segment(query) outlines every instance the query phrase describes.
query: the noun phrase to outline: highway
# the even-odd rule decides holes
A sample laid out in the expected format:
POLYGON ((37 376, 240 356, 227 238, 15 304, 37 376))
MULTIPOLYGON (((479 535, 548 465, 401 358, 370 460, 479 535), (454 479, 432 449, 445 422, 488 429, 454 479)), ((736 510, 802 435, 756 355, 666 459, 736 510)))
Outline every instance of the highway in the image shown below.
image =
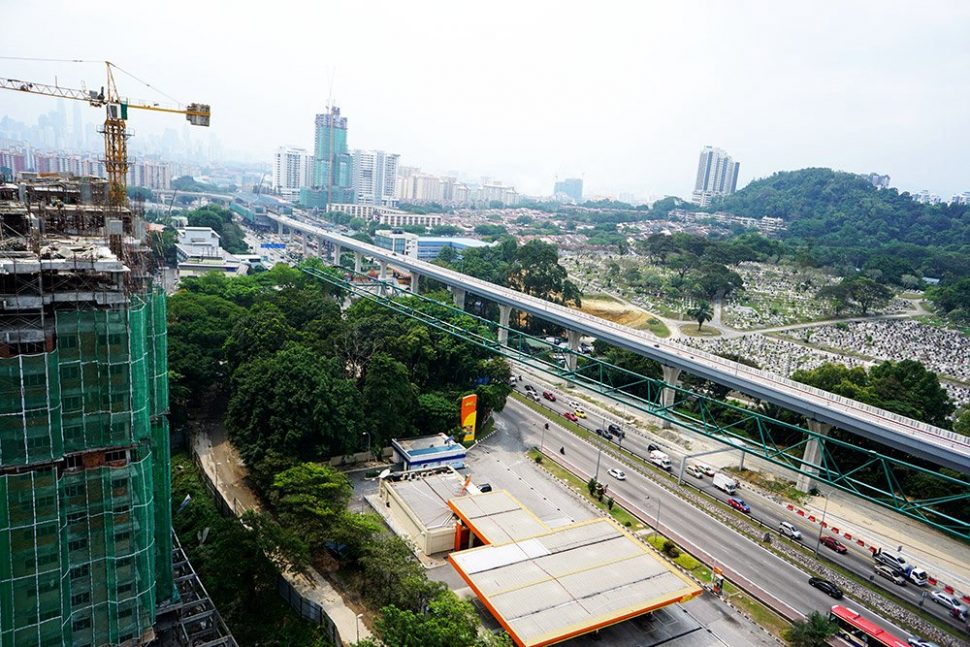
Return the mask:
MULTIPOLYGON (((755 491, 739 490, 734 496, 742 498, 751 507, 751 516, 764 524, 766 530, 772 530, 774 541, 792 541, 778 534, 779 523, 784 520, 793 523, 802 533, 802 544, 814 550, 819 527, 755 491)), ((683 453, 682 449, 628 430, 620 444, 596 438, 601 444, 614 450, 619 446, 646 460, 650 444, 656 445, 670 456, 673 476, 678 474, 683 453)), ((845 554, 838 554, 823 545, 819 547, 819 555, 864 578, 873 574, 873 560, 868 552, 857 547, 853 542, 843 541, 848 550, 845 554)), ((565 395, 531 376, 516 385, 518 393, 526 394, 525 385, 534 386, 540 396, 540 404, 559 416, 574 409, 569 402, 577 399, 577 395, 565 395), (549 401, 541 396, 547 390, 556 397, 556 401, 549 401)), ((895 585, 885 578, 875 578, 870 586, 878 587, 913 604, 918 604, 924 591, 928 594, 932 587, 919 587, 911 583, 904 586, 895 585)), ((684 472, 684 486, 698 489, 727 505, 728 494, 712 486, 710 477, 699 479, 684 472)), ((609 422, 622 423, 617 419, 597 413, 580 398, 579 403, 585 407, 586 419, 579 419, 577 424, 590 431, 606 427, 609 422)), ((610 490, 620 492, 629 485, 617 482, 608 475, 609 468, 618 466, 616 459, 604 453, 600 457, 599 481, 610 484, 610 490)), ((941 606, 927 599, 924 604, 925 610, 956 627, 962 626, 941 606)), ((576 438, 576 446, 581 456, 591 456, 591 466, 587 474, 595 476, 597 451, 585 442, 576 438)), ((695 544, 707 548, 706 533, 694 534, 691 528, 684 532, 669 518, 670 526, 692 541, 698 536, 701 543, 695 544)), ((558 447, 553 439, 562 439, 562 434, 558 432, 541 438, 547 451, 555 452, 558 447)), ((668 495, 676 515, 689 506, 681 499, 668 495)), ((778 590, 759 574, 752 580, 773 593, 778 590)), ((639 484, 645 478, 626 468, 629 484, 639 484)), ((717 523, 701 511, 689 508, 706 519, 708 524, 717 523)), ((761 553, 770 554, 755 543, 748 541, 749 546, 756 546, 761 553)), ((657 511, 651 508, 646 513, 654 520, 657 511)), ((572 457, 567 448, 566 458, 571 461, 572 457)), ((536 423, 543 418, 534 413, 536 423)), ((664 491, 653 484, 653 490, 664 491)), ((716 550, 709 550, 711 555, 717 555, 716 550)), ((669 500, 663 499, 663 508, 669 500)), ((666 520, 661 513, 661 523, 666 520)), ((657 479, 665 478, 658 473, 657 479)))
MULTIPOLYGON (((687 504, 679 497, 621 463, 603 456, 601 480, 609 484, 609 492, 618 502, 655 528, 659 524, 660 532, 701 549, 723 568, 729 579, 742 578, 751 582, 791 609, 806 615, 814 610, 827 612, 836 601, 808 584, 807 574, 701 511, 687 504), (624 469, 628 479, 619 481, 606 475, 606 470, 613 467, 624 469)), ((558 454, 560 446, 566 453, 555 459, 584 477, 593 475, 597 459, 597 449, 553 423, 548 431, 542 429, 544 419, 524 405, 510 399, 505 409, 496 415, 506 423, 504 427, 517 429, 525 443, 537 446, 543 441, 547 453, 558 454)), ((868 617, 901 637, 908 637, 909 633, 868 611, 868 617)), ((853 604, 847 598, 843 603, 853 604)))
POLYGON ((280 227, 298 231, 341 248, 435 280, 451 287, 458 288, 520 311, 529 313, 556 325, 588 335, 655 360, 661 363, 719 383, 746 394, 774 403, 818 421, 829 424, 961 472, 970 473, 970 438, 959 434, 811 387, 698 350, 662 340, 652 335, 475 278, 353 239, 299 218, 270 214, 280 227))

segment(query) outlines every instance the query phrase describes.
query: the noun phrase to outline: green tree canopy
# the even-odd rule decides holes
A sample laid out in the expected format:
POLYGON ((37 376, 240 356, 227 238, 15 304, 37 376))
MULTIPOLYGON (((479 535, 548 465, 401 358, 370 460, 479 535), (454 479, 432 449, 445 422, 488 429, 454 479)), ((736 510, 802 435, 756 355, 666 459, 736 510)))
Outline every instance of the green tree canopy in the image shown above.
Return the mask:
POLYGON ((784 634, 785 639, 794 647, 826 647, 829 639, 837 632, 837 625, 824 612, 812 611, 804 621, 796 621, 784 634))

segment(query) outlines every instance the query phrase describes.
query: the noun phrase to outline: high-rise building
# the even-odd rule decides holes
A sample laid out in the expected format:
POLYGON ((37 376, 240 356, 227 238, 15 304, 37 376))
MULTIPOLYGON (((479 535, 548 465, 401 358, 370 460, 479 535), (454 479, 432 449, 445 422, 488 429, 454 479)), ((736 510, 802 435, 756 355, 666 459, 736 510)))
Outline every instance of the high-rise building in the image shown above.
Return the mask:
POLYGON ((308 157, 307 152, 304 148, 288 147, 279 147, 274 155, 272 187, 273 191, 288 199, 298 198, 301 188, 307 186, 307 173, 306 165, 308 157))
POLYGON ((396 202, 396 188, 399 154, 389 154, 379 150, 357 150, 352 152, 353 166, 352 181, 356 202, 363 204, 372 204, 384 206, 394 206, 396 202))
POLYGON ((563 196, 577 203, 582 202, 583 184, 582 178, 568 178, 561 181, 557 181, 554 186, 553 197, 560 198, 563 196))
POLYGON ((872 172, 874 173, 862 174, 860 176, 866 179, 875 187, 881 189, 889 188, 890 182, 890 176, 872 172))
POLYGON ((314 178, 312 188, 319 195, 303 197, 308 191, 301 191, 301 202, 327 205, 335 203, 352 203, 354 199, 352 181, 352 159, 347 147, 347 118, 342 116, 339 107, 329 107, 329 112, 316 115, 315 122, 314 161, 314 178))
POLYGON ((727 195, 736 192, 737 179, 739 170, 739 162, 736 162, 722 149, 705 146, 700 155, 695 185, 691 201, 701 206, 707 206, 715 196, 727 195))
POLYGON ((0 221, 5 237, 0 262, 0 438, 0 645, 140 645, 152 640, 158 603, 174 598, 172 548, 165 293, 152 286, 142 223, 126 208, 106 210, 107 181, 96 179, 38 178, 25 180, 22 187, 0 186, 0 221))

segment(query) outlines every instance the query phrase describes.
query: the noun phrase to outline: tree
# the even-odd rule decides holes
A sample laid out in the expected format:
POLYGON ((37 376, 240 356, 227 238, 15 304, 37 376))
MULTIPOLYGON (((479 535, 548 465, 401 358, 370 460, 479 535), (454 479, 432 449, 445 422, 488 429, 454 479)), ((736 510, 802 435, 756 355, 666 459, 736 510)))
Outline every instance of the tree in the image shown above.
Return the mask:
POLYGON ((953 426, 953 430, 961 434, 970 436, 970 405, 965 405, 960 409, 955 418, 953 426))
POLYGON ((428 435, 442 433, 449 434, 458 427, 458 405, 454 399, 450 399, 439 393, 423 393, 418 396, 418 410, 415 419, 415 425, 420 433, 428 435))
POLYGON ((410 382, 407 368, 401 363, 385 352, 378 352, 371 357, 367 365, 361 391, 366 412, 366 420, 374 441, 380 447, 393 438, 405 437, 412 434, 413 428, 412 422, 418 403, 416 389, 410 382))
POLYGON ((480 622, 474 607, 467 601, 460 599, 452 591, 446 590, 438 594, 430 603, 427 612, 416 612, 391 606, 384 607, 381 611, 381 616, 375 623, 376 633, 385 644, 397 647, 451 647, 464 646, 473 647, 479 644, 478 634, 480 622))
POLYGON ((701 301, 698 305, 687 312, 688 315, 698 322, 698 331, 700 331, 704 322, 709 321, 713 318, 713 312, 710 303, 706 301, 701 301))
POLYGON ((392 605, 402 610, 421 611, 445 588, 443 584, 429 581, 422 566, 416 561, 409 546, 404 540, 392 535, 380 535, 364 546, 359 561, 362 570, 359 584, 362 594, 374 604, 381 607, 392 605))
POLYGON ((319 544, 332 538, 336 532, 352 495, 353 488, 346 476, 327 465, 312 463, 301 463, 276 475, 269 493, 269 497, 283 525, 305 539, 311 544, 319 544))
POLYGON ((285 456, 294 456, 303 460, 313 460, 346 453, 358 447, 358 439, 362 430, 362 411, 361 398, 352 381, 344 377, 341 366, 331 357, 322 357, 306 346, 292 343, 271 357, 259 357, 243 364, 234 372, 226 422, 231 437, 248 465, 261 461, 271 449, 285 456))
POLYGON ((828 639, 835 635, 838 629, 837 624, 825 614, 817 611, 812 611, 804 621, 796 621, 784 634, 785 639, 794 647, 825 647, 828 643, 828 639))
POLYGON ((863 315, 868 314, 869 309, 873 307, 881 307, 888 303, 894 293, 889 288, 874 280, 866 277, 856 277, 849 280, 848 290, 849 296, 859 307, 863 315))

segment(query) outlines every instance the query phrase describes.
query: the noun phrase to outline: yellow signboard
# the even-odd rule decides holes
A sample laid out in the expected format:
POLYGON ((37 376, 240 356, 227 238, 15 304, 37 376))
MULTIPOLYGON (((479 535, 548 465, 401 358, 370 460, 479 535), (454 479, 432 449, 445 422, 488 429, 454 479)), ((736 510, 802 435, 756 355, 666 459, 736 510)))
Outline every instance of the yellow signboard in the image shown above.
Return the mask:
POLYGON ((476 429, 477 409, 477 394, 471 394, 463 397, 461 401, 460 418, 464 435, 463 442, 469 442, 474 441, 476 429))

